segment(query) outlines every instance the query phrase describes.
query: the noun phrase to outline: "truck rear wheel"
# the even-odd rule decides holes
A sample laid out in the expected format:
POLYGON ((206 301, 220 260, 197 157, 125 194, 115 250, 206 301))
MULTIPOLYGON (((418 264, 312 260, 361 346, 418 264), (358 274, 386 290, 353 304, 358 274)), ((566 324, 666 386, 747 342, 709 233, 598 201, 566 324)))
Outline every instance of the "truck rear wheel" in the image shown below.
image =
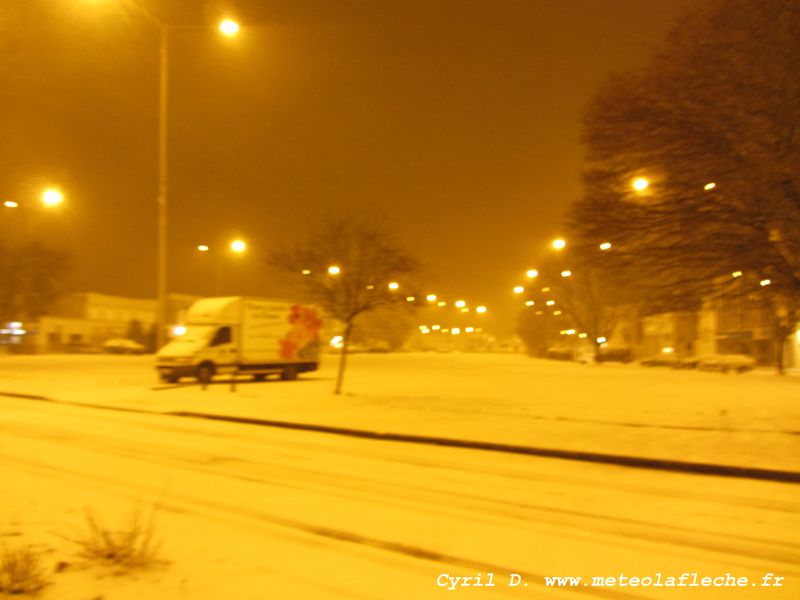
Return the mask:
POLYGON ((292 366, 287 366, 289 367, 284 368, 281 374, 281 379, 287 381, 292 380, 296 380, 298 372, 296 367, 292 366))

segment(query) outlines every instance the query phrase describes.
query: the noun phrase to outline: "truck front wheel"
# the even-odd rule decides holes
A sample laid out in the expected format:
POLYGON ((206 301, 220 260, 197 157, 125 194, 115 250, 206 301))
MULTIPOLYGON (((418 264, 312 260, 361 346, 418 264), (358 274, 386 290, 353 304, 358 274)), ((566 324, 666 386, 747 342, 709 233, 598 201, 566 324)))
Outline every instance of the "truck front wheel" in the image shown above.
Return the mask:
POLYGON ((199 382, 203 384, 206 384, 210 382, 214 374, 215 370, 213 363, 207 362, 199 365, 197 369, 196 376, 199 382))
POLYGON ((281 379, 285 381, 294 380, 297 378, 297 371, 296 367, 292 366, 287 366, 289 367, 284 368, 281 374, 281 379))

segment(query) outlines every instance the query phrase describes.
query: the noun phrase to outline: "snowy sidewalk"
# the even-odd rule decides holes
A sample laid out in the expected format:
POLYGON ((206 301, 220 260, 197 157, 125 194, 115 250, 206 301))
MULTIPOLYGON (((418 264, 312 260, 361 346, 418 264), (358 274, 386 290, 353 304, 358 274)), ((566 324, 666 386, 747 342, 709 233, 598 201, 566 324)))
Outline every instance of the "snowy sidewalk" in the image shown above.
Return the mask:
POLYGON ((793 377, 781 378, 765 372, 736 375, 645 368, 634 365, 583 365, 531 359, 520 355, 460 354, 352 355, 345 383, 345 395, 332 395, 336 357, 329 357, 322 370, 293 382, 239 382, 233 392, 228 382, 216 382, 204 390, 194 384, 159 390, 151 357, 94 356, 0 356, 0 392, 39 395, 56 400, 159 412, 179 411, 475 441, 746 467, 800 471, 800 379, 793 377))

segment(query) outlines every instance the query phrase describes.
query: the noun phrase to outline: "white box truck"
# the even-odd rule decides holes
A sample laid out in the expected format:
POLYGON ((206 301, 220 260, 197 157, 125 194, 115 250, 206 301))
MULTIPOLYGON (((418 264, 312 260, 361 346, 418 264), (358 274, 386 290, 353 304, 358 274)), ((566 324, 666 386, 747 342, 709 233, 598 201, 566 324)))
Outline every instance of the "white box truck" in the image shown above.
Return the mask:
POLYGON ((188 310, 186 315, 185 332, 168 343, 156 353, 156 368, 161 379, 168 382, 177 382, 180 377, 194 377, 202 381, 208 381, 216 374, 232 373, 251 374, 258 380, 262 380, 269 374, 279 374, 285 380, 295 379, 299 373, 316 370, 319 362, 321 319, 317 309, 279 300, 243 297, 221 297, 197 300, 188 310))

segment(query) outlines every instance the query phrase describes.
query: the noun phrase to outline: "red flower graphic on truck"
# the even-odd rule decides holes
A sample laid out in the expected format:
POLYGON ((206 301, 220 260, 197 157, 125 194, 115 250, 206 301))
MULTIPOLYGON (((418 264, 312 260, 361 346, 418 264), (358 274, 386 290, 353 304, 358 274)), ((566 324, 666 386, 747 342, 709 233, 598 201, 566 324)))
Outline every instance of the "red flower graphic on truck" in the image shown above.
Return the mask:
POLYGON ((292 305, 288 319, 292 327, 285 337, 279 341, 281 358, 288 360, 304 359, 316 356, 319 345, 319 332, 322 326, 322 321, 318 316, 315 310, 297 305, 292 305))

